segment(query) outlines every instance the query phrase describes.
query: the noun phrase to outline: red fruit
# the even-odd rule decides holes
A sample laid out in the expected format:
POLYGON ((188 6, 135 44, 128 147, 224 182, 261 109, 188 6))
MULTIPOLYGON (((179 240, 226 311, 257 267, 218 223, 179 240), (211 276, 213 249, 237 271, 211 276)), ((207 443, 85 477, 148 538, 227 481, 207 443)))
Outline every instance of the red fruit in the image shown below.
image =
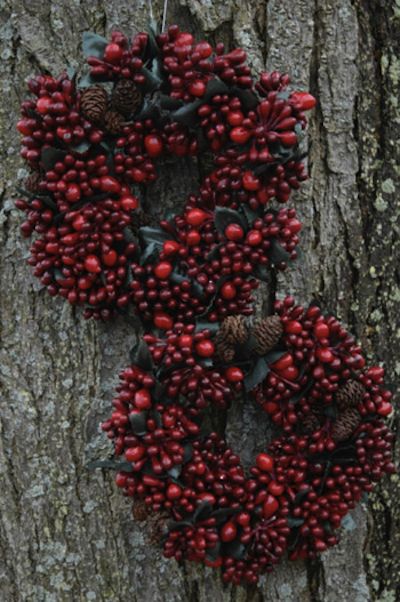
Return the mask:
POLYGON ((121 58, 123 54, 123 50, 119 45, 114 43, 111 43, 106 46, 104 54, 104 61, 114 64, 118 62, 121 58))
POLYGON ((330 363, 334 360, 334 356, 330 349, 323 347, 319 347, 316 351, 316 355, 319 360, 324 363, 330 363))
POLYGON ((230 133, 230 137, 233 142, 237 144, 243 144, 247 142, 251 136, 251 132, 245 128, 241 126, 240 126, 233 128, 231 132, 230 133))
POLYGON ((261 186, 260 181, 251 171, 246 171, 243 175, 242 179, 242 183, 245 190, 252 191, 257 191, 260 187, 261 186))
POLYGON ((163 148, 163 144, 161 139, 158 135, 150 134, 145 137, 144 142, 145 147, 147 154, 151 157, 158 157, 162 152, 163 148))
POLYGON ((168 278, 171 273, 173 269, 173 266, 168 262, 163 261, 165 262, 160 262, 154 269, 154 273, 159 280, 164 280, 168 278))
POLYGON ((136 446, 138 447, 128 448, 125 452, 125 456, 128 462, 136 462, 141 459, 144 455, 146 450, 145 451, 145 447, 141 446, 136 446))
POLYGON ((101 271, 101 265, 100 261, 98 257, 94 255, 88 255, 85 259, 84 263, 85 267, 86 270, 91 273, 100 273, 101 271))
POLYGON ((190 225, 194 226, 198 226, 202 224, 209 216, 210 215, 201 209, 192 209, 187 213, 186 218, 186 222, 190 225))
POLYGON ((100 179, 100 189, 104 192, 108 192, 113 194, 117 194, 121 192, 121 187, 120 183, 116 179, 112 177, 107 175, 108 176, 102 176, 100 179))
POLYGON ((237 528, 235 524, 231 521, 228 521, 222 528, 220 532, 220 537, 223 542, 230 542, 234 540, 237 534, 237 528))
POLYGON ((259 453, 256 459, 256 464, 259 469, 264 472, 271 472, 273 471, 274 463, 273 457, 268 454, 264 453, 259 453))
POLYGON ((178 485, 174 484, 170 484, 167 489, 166 496, 168 500, 175 500, 180 498, 182 494, 182 490, 181 489, 178 485))
POLYGON ((67 201, 73 203, 79 201, 81 197, 81 191, 80 187, 76 184, 71 184, 67 189, 65 195, 67 201))
POLYGON ((49 108, 52 103, 52 99, 48 96, 44 96, 40 98, 39 98, 36 105, 36 110, 41 114, 49 113, 48 112, 49 108))
POLYGON ((118 256, 116 251, 112 249, 107 253, 102 256, 102 260, 104 264, 108 267, 110 267, 114 266, 117 260, 118 256))
POLYGON ((289 100, 290 104, 294 105, 297 109, 303 111, 312 109, 316 104, 316 99, 310 94, 306 92, 295 92, 291 94, 289 100))
POLYGON ((271 366, 274 370, 279 371, 285 370, 288 367, 293 365, 293 358, 291 354, 290 353, 286 353, 283 355, 271 366))
POLYGON ((301 334, 302 330, 302 326, 300 322, 292 320, 285 324, 285 331, 290 334, 294 334, 296 335, 301 334))
POLYGON ((180 248, 180 244, 177 242, 173 240, 168 240, 163 243, 163 252, 168 256, 174 254, 178 252, 180 248))
POLYGON ((239 368, 234 366, 228 368, 225 372, 225 378, 226 378, 228 382, 234 382, 232 383, 240 382, 244 379, 244 375, 243 371, 239 368))
POLYGON ((238 126, 242 124, 244 117, 243 113, 240 111, 232 111, 228 113, 227 119, 228 123, 232 126, 238 126))
POLYGON ((275 514, 279 507, 279 503, 277 499, 273 496, 269 494, 263 505, 263 516, 266 520, 267 519, 271 517, 275 514))
POLYGON ((195 230, 192 230, 188 232, 186 239, 188 246, 195 246, 199 244, 201 239, 200 233, 195 230))
POLYGON ((246 237, 246 243, 250 245, 251 246, 258 246, 262 241, 262 235, 260 231, 258 230, 252 230, 250 231, 249 231, 246 237))
POLYGON ((226 227, 225 232, 224 232, 227 239, 233 241, 237 241, 242 239, 244 235, 244 231, 243 229, 239 224, 235 223, 231 223, 226 227))
POLYGON ((227 300, 231 300, 235 298, 237 294, 237 289, 232 283, 228 282, 221 287, 221 297, 227 300))
POLYGON ((173 324, 173 320, 169 315, 162 312, 158 312, 155 314, 154 321, 154 325, 158 328, 159 328, 163 330, 168 330, 172 328, 173 324))
POLYGON ((213 356, 215 349, 214 344, 209 340, 205 340, 198 343, 197 343, 195 347, 197 354, 201 357, 207 358, 213 356))
POLYGON ((318 339, 323 339, 329 337, 330 331, 329 326, 323 322, 320 322, 315 325, 314 330, 314 336, 318 339))
POLYGON ((138 200, 136 197, 128 195, 128 196, 123 197, 121 200, 121 204, 122 208, 126 211, 130 211, 136 209, 138 206, 138 200))
POLYGON ((150 409, 150 408, 152 404, 151 395, 148 389, 140 389, 135 393, 134 398, 134 402, 136 407, 140 410, 145 410, 150 409))
POLYGON ((206 90, 206 86, 204 82, 200 80, 195 80, 197 81, 192 82, 189 87, 189 93, 193 96, 198 97, 202 97, 204 94, 206 90))
POLYGON ((381 416, 385 417, 392 413, 393 409, 393 407, 391 403, 385 401, 377 405, 376 412, 381 416))

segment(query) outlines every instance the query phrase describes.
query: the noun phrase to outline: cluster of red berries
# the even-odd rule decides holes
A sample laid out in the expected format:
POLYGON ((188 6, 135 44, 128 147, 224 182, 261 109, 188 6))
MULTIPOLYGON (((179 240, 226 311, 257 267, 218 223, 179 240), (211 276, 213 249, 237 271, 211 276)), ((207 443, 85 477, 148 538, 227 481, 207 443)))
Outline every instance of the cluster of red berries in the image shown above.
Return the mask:
POLYGON ((336 319, 323 316, 318 307, 301 308, 290 298, 276 303, 276 315, 252 326, 245 320, 253 311, 252 293, 272 266, 282 270, 295 258, 301 224, 292 208, 273 206, 273 202, 284 203, 307 176, 299 149, 300 135, 306 124, 305 112, 316 104, 309 93, 288 91, 289 76, 274 71, 253 79, 242 48, 226 53, 223 44, 195 43, 193 36, 172 25, 165 34, 139 33, 130 42, 121 32, 113 32, 110 42, 94 34, 84 34, 84 50, 90 70, 87 76, 36 77, 27 84, 34 98, 23 102, 17 128, 23 137, 21 155, 33 171, 26 183, 26 196, 15 203, 27 216, 21 228, 25 237, 35 234, 29 262, 51 295, 61 295, 71 303, 86 306, 85 316, 105 319, 133 303, 148 332, 133 352, 131 367, 123 371, 110 418, 102 426, 115 447, 118 486, 129 496, 172 521, 164 525, 164 555, 222 568, 224 582, 254 583, 289 551, 291 558, 310 557, 336 543, 341 520, 384 474, 394 472, 391 455, 393 435, 383 420, 392 410, 390 393, 383 388, 383 368, 367 368, 359 346, 336 319), (214 168, 178 215, 153 227, 138 205, 139 185, 155 181, 157 160, 168 154, 191 156, 198 152, 202 141, 213 154, 214 168), (224 412, 244 388, 281 430, 246 475, 238 457, 216 433, 202 434, 205 416, 215 408, 224 412))

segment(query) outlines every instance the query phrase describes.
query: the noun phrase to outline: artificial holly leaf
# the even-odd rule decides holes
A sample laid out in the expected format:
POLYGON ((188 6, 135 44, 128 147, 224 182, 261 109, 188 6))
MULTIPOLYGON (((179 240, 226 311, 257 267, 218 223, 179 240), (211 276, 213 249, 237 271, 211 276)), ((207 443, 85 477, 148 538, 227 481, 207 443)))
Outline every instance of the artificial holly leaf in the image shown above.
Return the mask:
POLYGON ((84 56, 87 57, 92 56, 97 58, 102 59, 104 55, 105 49, 108 43, 105 38, 95 33, 89 32, 83 32, 83 38, 82 47, 84 56))
POLYGON ((233 223, 238 224, 246 231, 247 229, 247 225, 245 220, 243 216, 238 212, 232 209, 225 207, 218 206, 215 210, 214 219, 214 223, 216 228, 220 233, 224 234, 225 230, 227 226, 233 223))
POLYGON ((47 171, 51 170, 58 161, 62 162, 66 156, 67 152, 62 150, 51 147, 47 147, 42 150, 41 155, 41 162, 45 170, 47 171))
POLYGON ((154 366, 151 354, 148 345, 143 340, 139 340, 136 344, 130 351, 130 359, 132 364, 137 366, 145 371, 152 371, 154 366))
POLYGON ((271 244, 268 255, 270 260, 273 264, 277 264, 283 262, 287 262, 290 258, 290 254, 279 244, 275 238, 271 238, 271 244))
POLYGON ((287 521, 289 528, 295 528, 301 526, 304 522, 304 518, 299 518, 289 517, 288 516, 287 521))
POLYGON ((125 472, 132 472, 133 468, 130 462, 122 462, 110 459, 105 459, 103 460, 96 460, 88 463, 86 466, 89 470, 94 470, 98 468, 107 469, 112 469, 125 472))
POLYGON ((235 559, 239 560, 243 557, 245 550, 245 545, 238 540, 233 541, 228 543, 224 543, 222 547, 222 555, 231 557, 235 559))
POLYGON ((257 362, 246 376, 244 380, 245 391, 250 391, 263 381, 267 375, 271 371, 265 359, 263 358, 258 358, 257 362))
POLYGON ((147 432, 147 418, 145 412, 141 412, 139 413, 132 413, 129 415, 129 419, 132 430, 134 434, 138 436, 144 436, 147 432))

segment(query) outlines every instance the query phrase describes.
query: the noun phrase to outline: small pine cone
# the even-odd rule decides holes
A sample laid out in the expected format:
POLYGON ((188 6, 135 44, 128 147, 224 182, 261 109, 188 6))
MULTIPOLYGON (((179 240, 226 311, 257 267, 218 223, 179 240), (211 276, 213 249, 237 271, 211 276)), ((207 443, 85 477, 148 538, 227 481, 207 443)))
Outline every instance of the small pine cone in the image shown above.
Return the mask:
POLYGON ((111 101, 111 105, 112 109, 127 117, 137 112, 142 103, 142 95, 140 91, 131 80, 121 79, 116 84, 112 92, 111 101))
POLYGON ((108 97, 106 90, 100 86, 92 86, 87 88, 82 92, 80 100, 80 107, 83 114, 89 121, 100 122, 103 118, 107 109, 108 97))
POLYGON ((107 111, 104 116, 103 120, 103 124, 106 130, 111 134, 115 135, 119 134, 122 130, 125 122, 124 118, 121 114, 114 111, 107 111))
POLYGON ((355 407, 362 401, 365 393, 365 389, 363 385, 358 381, 354 380, 349 380, 346 384, 337 391, 336 396, 336 401, 339 409, 344 410, 348 408, 355 407))
POLYGON ((221 336, 220 331, 215 338, 215 343, 216 353, 218 357, 221 361, 226 363, 231 362, 234 358, 235 354, 235 350, 233 345, 227 342, 225 338, 221 336))
POLYGON ((254 326, 253 330, 253 334, 257 342, 255 348, 255 352, 260 355, 264 355, 270 351, 279 341, 283 333, 283 326, 280 317, 274 315, 263 319, 254 326))
POLYGON ((39 191, 39 184, 42 178, 40 172, 35 172, 28 176, 24 182, 24 186, 27 191, 33 193, 35 193, 39 191))
POLYGON ((305 433, 310 434, 316 431, 321 427, 321 423, 319 418, 317 414, 313 412, 307 414, 302 422, 302 426, 305 433))
POLYGON ((347 439, 352 435, 362 419, 358 411, 354 408, 347 408, 344 412, 339 415, 336 421, 333 426, 332 431, 332 437, 334 441, 339 442, 343 441, 347 439))
POLYGON ((149 512, 147 507, 144 501, 140 500, 134 502, 134 504, 132 508, 132 514, 134 519, 139 522, 146 520, 149 512))
POLYGON ((245 343, 248 337, 248 327, 245 320, 244 316, 238 315, 229 316, 224 319, 222 323, 218 333, 223 340, 227 343, 234 345, 241 344, 245 343))

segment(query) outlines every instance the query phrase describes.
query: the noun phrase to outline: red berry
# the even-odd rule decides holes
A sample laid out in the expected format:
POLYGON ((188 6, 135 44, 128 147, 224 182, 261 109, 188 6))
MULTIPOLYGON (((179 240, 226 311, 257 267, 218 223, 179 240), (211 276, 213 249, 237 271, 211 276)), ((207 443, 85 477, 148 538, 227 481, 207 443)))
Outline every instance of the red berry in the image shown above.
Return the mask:
POLYGON ((274 463, 273 457, 268 454, 264 453, 259 453, 256 459, 256 464, 259 469, 264 472, 271 472, 273 471, 274 463))
POLYGON ((125 456, 129 463, 130 462, 136 462, 141 459, 144 455, 146 450, 145 451, 145 447, 141 446, 136 446, 138 447, 128 448, 125 453, 125 456))
POLYGON ((230 542, 234 540, 237 534, 237 528, 235 524, 231 521, 225 523, 220 532, 220 536, 222 541, 225 542, 230 542))
POLYGON ((121 187, 120 183, 116 179, 112 177, 107 175, 108 176, 102 176, 100 179, 100 189, 104 192, 108 192, 113 194, 117 194, 121 192, 121 187))
POLYGON ((118 62, 121 58, 123 54, 123 50, 119 45, 114 43, 111 43, 106 46, 104 54, 104 61, 114 64, 118 62))
POLYGON ((314 336, 318 339, 323 339, 329 337, 330 331, 329 326, 323 322, 319 322, 315 325, 314 330, 314 336))
POLYGON ((116 251, 112 249, 107 253, 102 256, 102 260, 104 264, 108 267, 110 267, 114 266, 117 260, 118 256, 116 251))
POLYGON ((147 154, 151 157, 158 157, 162 152, 163 148, 163 144, 161 139, 158 135, 150 134, 145 137, 144 142, 145 147, 147 154))
POLYGON ((36 109, 39 113, 44 114, 48 113, 49 108, 52 103, 52 99, 48 96, 42 96, 44 97, 39 98, 36 104, 36 109))
POLYGON ((235 286, 231 283, 230 282, 226 282, 221 288, 221 297, 227 300, 231 300, 235 298, 237 294, 237 290, 235 286))
POLYGON ((170 501, 175 500, 180 498, 182 494, 182 490, 178 485, 174 484, 170 484, 167 489, 166 495, 167 499, 172 500, 170 501))
POLYGON ((201 209, 192 209, 187 213, 186 218, 186 222, 190 225, 194 226, 198 226, 202 224, 209 216, 210 215, 201 209))
POLYGON ((251 136, 251 132, 245 128, 241 126, 240 126, 233 128, 231 132, 230 133, 230 137, 233 142, 237 144, 243 144, 247 142, 251 136))
POLYGON ((197 343, 195 347, 197 354, 201 357, 207 358, 213 356, 215 349, 214 344, 209 340, 205 340, 198 343, 197 343))
POLYGON ((137 391, 134 396, 134 402, 136 407, 140 410, 145 410, 150 409, 152 403, 151 399, 151 395, 148 389, 143 388, 137 391))
POLYGON ((243 372, 240 368, 233 366, 226 369, 225 374, 225 378, 226 378, 228 382, 241 382, 244 378, 244 374, 243 372))
POLYGON ((260 187, 261 186, 260 181, 251 171, 247 171, 243 174, 242 181, 243 187, 245 190, 252 191, 257 191, 260 187))
POLYGON ((235 223, 231 223, 226 227, 225 232, 224 232, 227 239, 233 241, 237 241, 242 239, 244 235, 244 231, 243 229, 239 224, 235 223))
POLYGON ((274 515, 278 509, 279 507, 279 503, 277 499, 273 496, 269 494, 263 505, 263 516, 266 520, 267 519, 274 515))
POLYGON ((100 261, 98 257, 94 255, 88 255, 85 259, 84 264, 87 271, 91 273, 100 273, 101 271, 101 265, 100 261))
POLYGON ((165 262, 161 262, 154 268, 154 272, 157 278, 161 280, 163 280, 167 279, 170 275, 173 269, 173 267, 171 263, 167 262, 163 261, 165 262))
POLYGON ((162 312, 158 312, 155 314, 154 321, 154 325, 158 328, 159 328, 163 330, 168 330, 172 328, 173 324, 173 320, 169 315, 162 312))

